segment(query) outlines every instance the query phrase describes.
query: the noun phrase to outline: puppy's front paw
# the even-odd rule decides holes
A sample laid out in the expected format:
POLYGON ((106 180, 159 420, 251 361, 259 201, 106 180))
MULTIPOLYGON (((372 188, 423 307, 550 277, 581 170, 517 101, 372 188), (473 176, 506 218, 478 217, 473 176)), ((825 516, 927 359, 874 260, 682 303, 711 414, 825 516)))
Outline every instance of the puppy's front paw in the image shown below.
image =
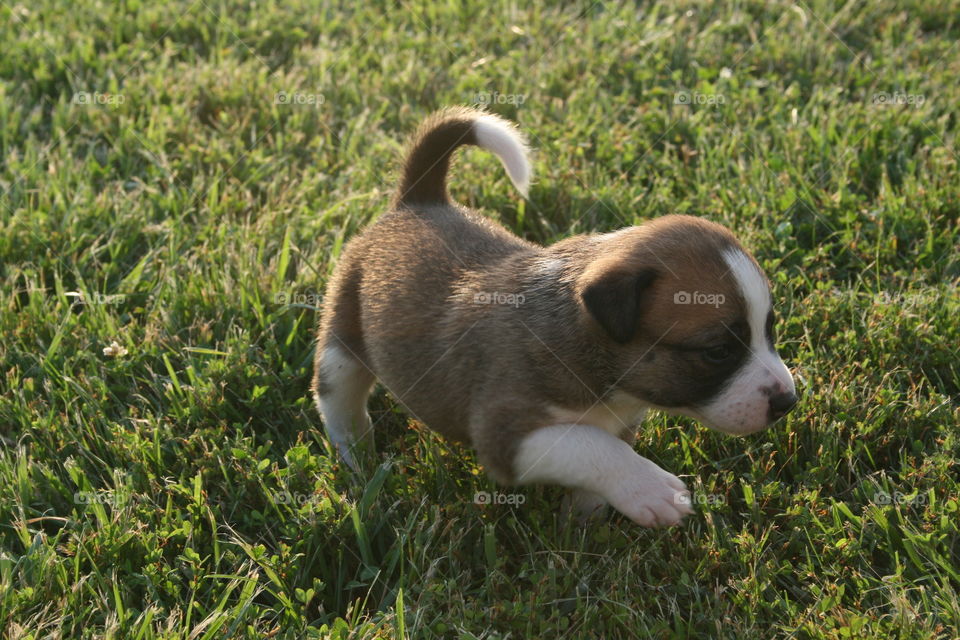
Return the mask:
POLYGON ((646 527, 669 526, 679 524, 685 515, 692 514, 690 493, 680 479, 644 459, 646 464, 631 477, 619 478, 617 486, 609 498, 610 503, 619 511, 638 524, 646 527))

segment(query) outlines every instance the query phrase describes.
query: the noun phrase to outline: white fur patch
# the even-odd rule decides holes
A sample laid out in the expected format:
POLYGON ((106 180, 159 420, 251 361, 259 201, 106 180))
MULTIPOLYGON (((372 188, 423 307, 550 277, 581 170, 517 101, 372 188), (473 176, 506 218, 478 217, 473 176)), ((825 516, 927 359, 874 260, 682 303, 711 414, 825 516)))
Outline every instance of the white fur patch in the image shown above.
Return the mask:
POLYGON ((771 308, 771 300, 769 288, 765 277, 749 257, 740 250, 728 250, 723 255, 732 275, 737 283, 746 304, 747 316, 751 332, 751 346, 754 350, 765 344, 764 327, 766 318, 771 308))
POLYGON ((369 373, 358 360, 337 346, 330 346, 325 349, 321 357, 321 374, 324 384, 330 391, 323 395, 315 394, 315 399, 323 420, 327 435, 348 465, 356 471, 357 467, 352 450, 359 442, 372 443, 371 421, 365 407, 372 385, 372 380, 369 373))
POLYGON ((533 261, 536 275, 548 277, 558 277, 565 265, 565 261, 560 258, 548 257, 550 258, 538 258, 533 261))
POLYGON ((505 168, 510 179, 523 196, 527 198, 532 171, 528 156, 529 152, 525 139, 515 126, 505 120, 491 114, 484 114, 476 119, 473 124, 477 145, 497 155, 505 168))

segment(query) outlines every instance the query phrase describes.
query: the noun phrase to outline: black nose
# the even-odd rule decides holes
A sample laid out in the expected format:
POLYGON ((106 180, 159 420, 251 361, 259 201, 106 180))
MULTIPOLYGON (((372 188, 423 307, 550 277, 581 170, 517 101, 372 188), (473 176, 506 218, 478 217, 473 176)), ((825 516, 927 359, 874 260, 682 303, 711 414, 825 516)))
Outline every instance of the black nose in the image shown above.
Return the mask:
POLYGON ((796 405, 798 398, 792 391, 787 393, 781 393, 771 396, 769 400, 769 414, 771 422, 778 420, 784 416, 796 405))

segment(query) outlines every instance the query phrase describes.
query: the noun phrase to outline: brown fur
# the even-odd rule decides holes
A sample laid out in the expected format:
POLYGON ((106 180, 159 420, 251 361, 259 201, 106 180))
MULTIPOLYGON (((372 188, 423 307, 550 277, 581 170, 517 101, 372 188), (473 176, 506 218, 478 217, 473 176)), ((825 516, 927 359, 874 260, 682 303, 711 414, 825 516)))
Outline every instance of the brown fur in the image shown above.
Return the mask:
POLYGON ((419 128, 410 146, 394 205, 426 203, 433 204, 451 202, 446 190, 446 178, 453 153, 459 146, 476 144, 473 128, 473 118, 479 112, 463 107, 451 107, 431 115, 419 128))

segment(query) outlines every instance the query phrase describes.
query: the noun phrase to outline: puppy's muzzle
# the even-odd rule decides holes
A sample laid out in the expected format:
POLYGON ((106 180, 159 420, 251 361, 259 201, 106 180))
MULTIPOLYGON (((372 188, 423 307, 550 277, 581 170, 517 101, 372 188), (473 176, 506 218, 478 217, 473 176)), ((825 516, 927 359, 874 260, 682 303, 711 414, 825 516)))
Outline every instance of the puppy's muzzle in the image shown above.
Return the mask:
POLYGON ((771 423, 775 422, 789 413, 798 402, 798 398, 795 392, 791 391, 787 391, 772 395, 769 400, 768 422, 771 423))

